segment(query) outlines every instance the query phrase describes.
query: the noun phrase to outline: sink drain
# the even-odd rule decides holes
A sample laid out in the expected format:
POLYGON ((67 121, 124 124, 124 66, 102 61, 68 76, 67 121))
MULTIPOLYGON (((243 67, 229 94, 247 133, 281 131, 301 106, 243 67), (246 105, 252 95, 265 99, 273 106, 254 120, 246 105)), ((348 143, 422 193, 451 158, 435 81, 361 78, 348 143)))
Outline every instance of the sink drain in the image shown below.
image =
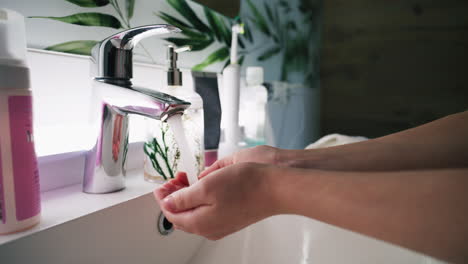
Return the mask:
POLYGON ((159 216, 158 225, 158 229, 161 235, 166 236, 173 232, 174 231, 174 227, 172 223, 165 217, 163 213, 162 212, 159 216))

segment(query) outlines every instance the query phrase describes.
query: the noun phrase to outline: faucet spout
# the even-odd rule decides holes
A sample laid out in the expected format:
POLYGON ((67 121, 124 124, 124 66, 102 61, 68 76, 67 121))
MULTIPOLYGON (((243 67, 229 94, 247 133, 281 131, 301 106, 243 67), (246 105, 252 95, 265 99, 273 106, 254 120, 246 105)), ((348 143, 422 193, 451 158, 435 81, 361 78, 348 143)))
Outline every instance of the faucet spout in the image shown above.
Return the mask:
POLYGON ((129 87, 116 85, 107 82, 97 81, 94 87, 96 97, 101 99, 104 104, 108 105, 124 114, 134 114, 143 116, 158 120, 165 121, 173 114, 183 114, 184 110, 190 106, 190 103, 167 94, 146 88, 133 86, 129 87))
POLYGON ((125 185, 126 165, 129 140, 129 115, 134 114, 143 116, 158 120, 165 121, 171 116, 177 114, 183 114, 184 110, 190 106, 190 103, 156 91, 138 87, 123 87, 99 81, 95 81, 93 99, 94 97, 94 113, 91 124, 96 139, 95 140, 91 149, 86 152, 85 171, 83 185, 83 191, 87 193, 105 193, 114 192, 123 189, 125 185))

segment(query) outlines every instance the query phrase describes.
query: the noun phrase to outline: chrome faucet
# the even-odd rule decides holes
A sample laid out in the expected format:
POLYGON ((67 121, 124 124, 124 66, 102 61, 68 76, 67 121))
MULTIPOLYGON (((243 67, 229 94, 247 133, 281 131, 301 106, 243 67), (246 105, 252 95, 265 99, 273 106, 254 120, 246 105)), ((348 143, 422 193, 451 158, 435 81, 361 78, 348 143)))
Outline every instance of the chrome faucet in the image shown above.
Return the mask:
POLYGON ((132 62, 133 48, 144 38, 155 35, 180 32, 178 28, 168 25, 150 25, 130 29, 111 36, 99 43, 92 49, 91 68, 94 78, 91 117, 91 127, 95 136, 95 140, 86 154, 85 168, 83 184, 83 191, 87 193, 106 193, 118 191, 125 188, 125 165, 128 148, 129 123, 128 114, 136 114, 163 121, 175 114, 182 114, 191 104, 169 95, 152 90, 133 86, 131 82, 132 74, 132 62))

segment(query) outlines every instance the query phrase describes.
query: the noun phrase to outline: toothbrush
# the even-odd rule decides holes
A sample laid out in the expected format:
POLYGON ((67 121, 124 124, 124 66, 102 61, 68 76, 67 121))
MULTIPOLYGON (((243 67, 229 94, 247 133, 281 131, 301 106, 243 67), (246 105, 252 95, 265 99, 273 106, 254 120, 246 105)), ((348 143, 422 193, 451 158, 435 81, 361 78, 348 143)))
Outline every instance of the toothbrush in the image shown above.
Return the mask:
POLYGON ((231 64, 237 64, 238 62, 237 52, 238 48, 238 34, 244 34, 244 24, 235 24, 232 28, 232 40, 231 45, 230 56, 231 64))
POLYGON ((221 157, 229 155, 239 150, 240 133, 239 122, 239 108, 240 86, 240 66, 238 63, 237 49, 238 51, 238 34, 244 34, 244 28, 243 24, 237 24, 232 27, 232 38, 230 56, 230 64, 223 71, 223 87, 224 93, 223 118, 225 121, 225 142, 219 147, 223 150, 220 150, 221 157))

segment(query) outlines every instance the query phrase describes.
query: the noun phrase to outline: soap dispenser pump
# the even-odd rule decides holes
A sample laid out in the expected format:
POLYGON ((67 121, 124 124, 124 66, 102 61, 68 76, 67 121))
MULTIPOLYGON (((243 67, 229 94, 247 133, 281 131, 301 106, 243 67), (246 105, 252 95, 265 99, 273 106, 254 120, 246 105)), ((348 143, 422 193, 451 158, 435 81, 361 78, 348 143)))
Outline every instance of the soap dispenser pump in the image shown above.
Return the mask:
POLYGON ((168 45, 167 52, 167 59, 169 63, 169 66, 167 72, 167 78, 168 86, 182 86, 182 73, 178 67, 177 66, 178 54, 184 52, 189 51, 191 50, 191 46, 185 46, 178 48, 172 45, 168 45))
MULTIPOLYGON (((191 50, 191 46, 176 47, 172 45, 167 45, 167 60, 168 64, 167 73, 167 86, 161 92, 174 96, 190 103, 191 107, 187 109, 182 117, 182 122, 188 141, 189 153, 195 157, 192 159, 188 159, 196 162, 197 175, 204 170, 204 128, 203 101, 200 95, 194 91, 192 87, 183 86, 183 75, 177 64, 179 54, 191 50)), ((175 173, 181 169, 183 172, 180 150, 176 142, 173 134, 166 123, 158 122, 159 123, 151 122, 148 125, 148 139, 144 147, 145 152, 144 171, 145 180, 152 182, 159 182, 170 179, 175 177, 175 173)))

